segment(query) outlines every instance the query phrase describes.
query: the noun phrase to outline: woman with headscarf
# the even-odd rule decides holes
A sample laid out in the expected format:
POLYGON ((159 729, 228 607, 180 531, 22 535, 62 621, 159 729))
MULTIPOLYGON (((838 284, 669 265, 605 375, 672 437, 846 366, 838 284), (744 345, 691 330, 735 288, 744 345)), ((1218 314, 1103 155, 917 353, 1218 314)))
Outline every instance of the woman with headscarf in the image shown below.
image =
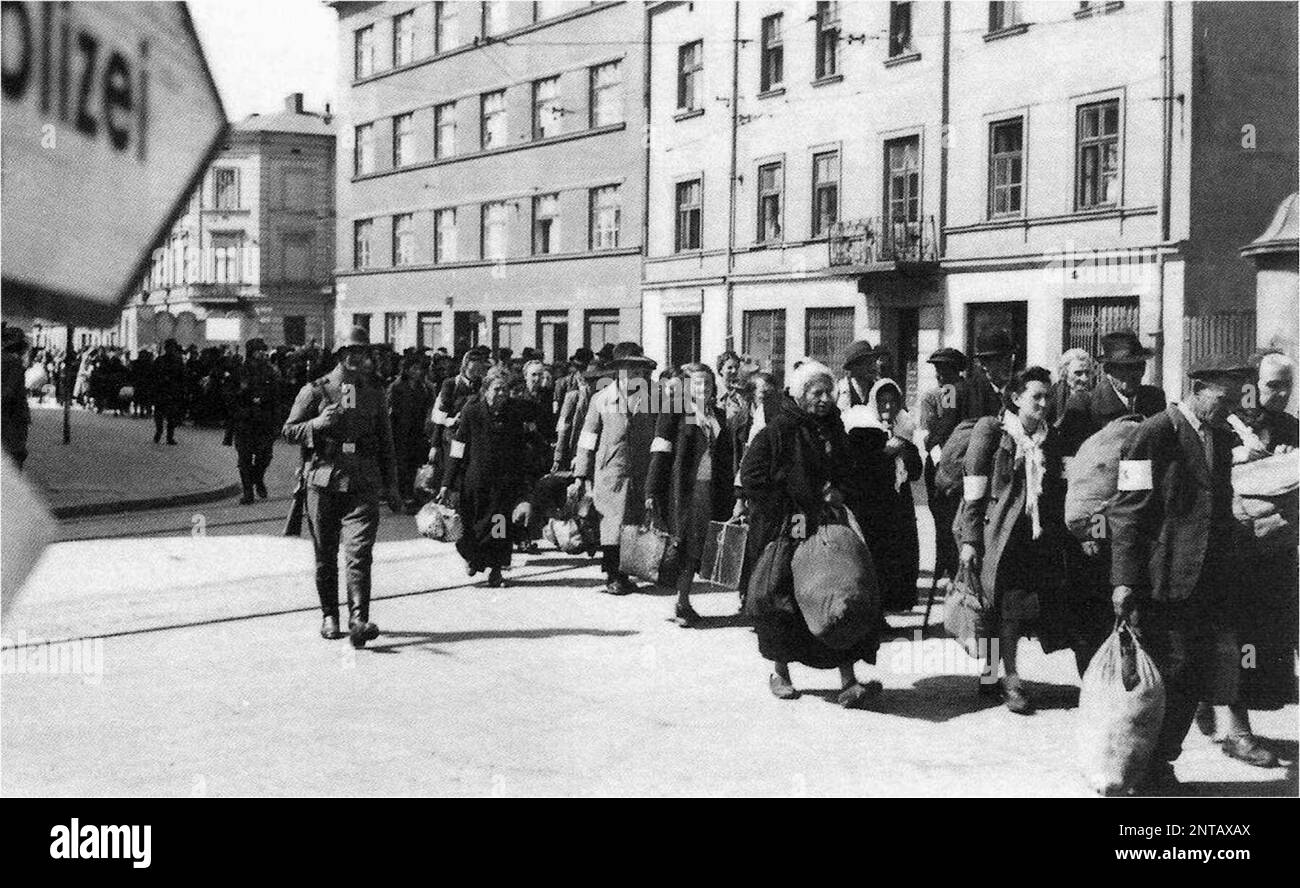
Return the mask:
MULTIPOLYGON (((850 446, 834 401, 835 381, 829 369, 816 361, 804 361, 791 373, 789 393, 747 448, 740 470, 740 483, 751 506, 750 530, 747 542, 746 561, 749 572, 768 544, 791 531, 791 522, 798 521, 805 537, 813 535, 829 509, 844 506, 856 513, 862 510, 862 490, 848 451, 850 446)), ((837 701, 846 708, 863 708, 881 693, 880 681, 858 682, 853 667, 858 660, 874 664, 879 641, 876 626, 849 649, 832 648, 812 635, 796 604, 788 609, 765 613, 754 621, 761 654, 774 664, 768 687, 780 699, 793 699, 799 696, 790 678, 789 663, 796 662, 818 669, 839 668, 842 688, 837 701)), ((775 589, 777 596, 790 600, 794 589, 775 589)))
MULTIPOLYGON (((1052 385, 1049 371, 1033 366, 1012 377, 1007 389, 1010 406, 998 417, 982 417, 973 428, 966 456, 962 504, 957 521, 961 566, 977 571, 984 594, 990 597, 1003 669, 1002 692, 1007 708, 1018 714, 1030 714, 1034 708, 1016 671, 1018 638, 1036 633, 1046 653, 1066 647, 1064 608, 1064 517, 1063 438, 1047 419, 1052 385)), ((993 684, 981 682, 980 691, 996 690, 993 684)), ((997 663, 988 663, 989 670, 996 675, 997 663)))
POLYGON ((880 583, 883 610, 911 610, 916 603, 919 566, 919 542, 911 486, 922 474, 921 455, 912 441, 914 426, 909 415, 902 407, 902 391, 892 379, 884 378, 873 383, 866 403, 849 408, 841 414, 857 469, 861 474, 865 507, 855 512, 872 556, 880 583))
POLYGON ((502 569, 510 565, 512 546, 519 524, 527 525, 531 509, 526 500, 536 477, 524 455, 538 437, 536 408, 532 403, 510 398, 511 376, 503 365, 488 371, 483 379, 479 397, 466 403, 451 440, 439 501, 456 505, 465 532, 456 544, 471 576, 485 569, 489 570, 488 587, 503 586, 502 569))
POLYGON ((659 413, 647 477, 645 506, 647 514, 657 515, 670 534, 678 540, 677 601, 673 620, 683 627, 693 627, 701 619, 689 602, 692 583, 698 570, 711 521, 725 521, 732 515, 735 504, 734 431, 716 395, 717 383, 712 370, 704 363, 691 363, 682 368, 685 398, 659 413))

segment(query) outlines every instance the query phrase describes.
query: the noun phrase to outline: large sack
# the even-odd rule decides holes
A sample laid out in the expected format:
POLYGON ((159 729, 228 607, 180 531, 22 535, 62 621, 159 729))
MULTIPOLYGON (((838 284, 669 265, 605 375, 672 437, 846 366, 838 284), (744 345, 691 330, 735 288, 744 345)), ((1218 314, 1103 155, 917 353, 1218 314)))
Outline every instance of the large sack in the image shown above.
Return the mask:
POLYGON ((746 615, 756 620, 781 613, 794 614, 793 581, 791 574, 791 564, 796 544, 789 534, 788 523, 776 538, 767 543, 757 559, 749 577, 744 606, 746 615))
POLYGON ((1114 420, 1084 441, 1073 458, 1069 460, 1066 473, 1067 489, 1065 504, 1065 521, 1070 532, 1080 540, 1093 539, 1094 516, 1105 513, 1117 494, 1118 472, 1121 454, 1141 423, 1141 416, 1124 416, 1114 420))
POLYGON ((795 600, 811 633, 830 648, 851 649, 877 628, 880 618, 880 587, 871 556, 858 528, 844 523, 822 523, 812 536, 800 542, 793 555, 791 569, 795 600))
POLYGON ((957 496, 962 492, 965 460, 973 429, 978 420, 972 419, 961 420, 943 446, 936 466, 934 483, 937 490, 947 496, 957 496))
POLYGON ((1271 456, 1234 466, 1232 473, 1234 493, 1233 506, 1236 519, 1258 544, 1266 548, 1285 548, 1294 549, 1297 544, 1297 530, 1300 526, 1300 453, 1293 452, 1271 456))
POLYGON ((627 575, 665 586, 672 585, 676 579, 677 544, 671 536, 648 517, 639 525, 624 525, 620 532, 619 555, 619 570, 627 575))
POLYGON ((415 518, 418 532, 423 536, 436 541, 454 543, 458 541, 463 534, 463 523, 457 511, 434 500, 422 506, 415 518))
POLYGON ((1166 700, 1164 684, 1157 668, 1126 624, 1120 623, 1096 653, 1083 676, 1076 722, 1081 769, 1089 787, 1101 795, 1132 794, 1149 768, 1165 712, 1166 700))

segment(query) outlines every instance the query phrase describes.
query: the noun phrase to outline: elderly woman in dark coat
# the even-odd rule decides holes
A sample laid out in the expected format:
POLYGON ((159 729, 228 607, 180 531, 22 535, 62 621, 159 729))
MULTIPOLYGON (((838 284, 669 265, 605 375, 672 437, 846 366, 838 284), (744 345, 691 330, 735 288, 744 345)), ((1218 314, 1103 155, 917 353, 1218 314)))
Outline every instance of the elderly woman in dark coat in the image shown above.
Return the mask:
POLYGON ((536 408, 532 403, 509 398, 511 380, 509 371, 502 366, 489 371, 483 380, 480 397, 467 403, 452 437, 439 500, 456 505, 465 531, 456 545, 471 576, 485 569, 489 570, 488 587, 503 586, 502 569, 510 564, 512 543, 517 535, 516 525, 527 525, 530 509, 526 499, 537 476, 531 464, 523 458, 538 437, 536 408))
MULTIPOLYGON (((811 361, 801 364, 790 377, 789 395, 746 449, 740 471, 740 483, 751 506, 751 524, 745 561, 752 566, 769 543, 788 531, 787 520, 799 515, 807 536, 814 533, 827 507, 846 506, 855 512, 861 511, 861 487, 848 452, 849 445, 834 400, 835 380, 826 366, 811 361)), ((849 650, 831 648, 812 635, 797 606, 758 617, 755 621, 761 655, 774 662, 769 688, 780 700, 797 698, 787 664, 795 661, 814 668, 839 668, 842 684, 839 703, 847 708, 862 708, 881 692, 880 681, 858 682, 853 669, 857 660, 874 663, 879 642, 875 627, 849 650)), ((793 596, 793 589, 777 590, 782 596, 793 596)))
POLYGON ((657 515, 670 534, 678 540, 677 600, 674 621, 687 628, 696 625, 700 618, 691 605, 689 596, 698 568, 711 521, 725 521, 732 516, 736 501, 734 483, 736 468, 734 422, 729 420, 716 398, 717 382, 712 370, 703 363, 692 363, 683 367, 685 397, 671 409, 659 413, 646 482, 646 514, 657 515))
POLYGON ((966 456, 963 497, 955 528, 960 542, 960 563, 969 570, 978 570, 983 592, 992 599, 1004 676, 1001 687, 1007 708, 1018 714, 1030 714, 1034 708, 1018 676, 1016 653, 1020 636, 1036 633, 1046 653, 1066 647, 1064 608, 1064 485, 1060 432, 1047 421, 1052 381, 1046 368, 1031 367, 1013 377, 1007 390, 1011 406, 999 417, 984 417, 974 426, 966 456))
POLYGON ((920 453, 910 439, 914 430, 910 418, 902 408, 902 393, 898 385, 890 379, 880 379, 872 386, 867 404, 851 407, 842 414, 852 453, 861 476, 866 507, 856 513, 880 581, 883 610, 909 610, 916 604, 919 567, 919 543, 911 483, 920 478, 922 467, 920 453))

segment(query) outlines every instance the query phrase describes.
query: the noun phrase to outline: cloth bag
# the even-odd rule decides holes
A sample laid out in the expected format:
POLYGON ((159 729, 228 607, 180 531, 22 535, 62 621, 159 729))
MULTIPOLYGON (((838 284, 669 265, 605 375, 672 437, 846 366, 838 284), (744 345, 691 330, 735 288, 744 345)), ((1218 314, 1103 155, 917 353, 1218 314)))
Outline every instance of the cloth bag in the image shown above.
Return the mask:
POLYGON ((463 536, 463 524, 459 514, 453 509, 434 500, 423 505, 415 517, 418 532, 423 536, 435 541, 455 543, 463 536))
POLYGON ((1101 795, 1131 794, 1149 768, 1165 712, 1166 692, 1160 673, 1126 622, 1121 621, 1095 654, 1082 679, 1076 726, 1081 770, 1090 789, 1101 795))
POLYGON ((799 542, 792 557, 791 570, 795 600, 810 632, 827 646, 838 649, 850 649, 876 629, 880 618, 880 588, 873 561, 853 516, 845 509, 840 520, 822 521, 812 536, 799 542))
POLYGON ((703 547, 699 572, 700 579, 732 591, 738 592, 748 534, 748 524, 739 521, 715 522, 710 523, 703 547))
POLYGON ((782 613, 793 614, 796 606, 793 595, 792 560, 797 542, 790 537, 791 523, 787 517, 778 536, 766 544, 756 561, 750 574, 744 602, 744 613, 751 618, 757 619, 782 613))
POLYGON ((1234 466, 1232 471, 1234 515, 1248 533, 1255 538, 1256 544, 1265 549, 1294 549, 1297 544, 1297 530, 1300 522, 1300 453, 1292 452, 1271 456, 1234 466))
POLYGON ((1119 466, 1123 450, 1136 432, 1142 418, 1135 415, 1117 417, 1083 442, 1073 458, 1069 460, 1066 473, 1067 489, 1065 504, 1065 519, 1067 527, 1077 539, 1085 541, 1093 539, 1094 515, 1105 514, 1117 494, 1119 466))
POLYGON ((676 581, 676 567, 677 545, 670 535, 648 516, 640 525, 626 525, 621 528, 620 537, 619 570, 624 574, 662 585, 670 585, 676 581))
POLYGON ((994 633, 993 629, 992 602, 984 595, 977 571, 961 565, 944 602, 944 627, 948 634, 957 640, 969 656, 976 659, 985 659, 988 655, 990 638, 994 633))
POLYGON ((413 488, 415 492, 427 495, 431 497, 437 495, 437 491, 435 475, 436 471, 432 464, 425 463, 418 470, 414 479, 413 488))

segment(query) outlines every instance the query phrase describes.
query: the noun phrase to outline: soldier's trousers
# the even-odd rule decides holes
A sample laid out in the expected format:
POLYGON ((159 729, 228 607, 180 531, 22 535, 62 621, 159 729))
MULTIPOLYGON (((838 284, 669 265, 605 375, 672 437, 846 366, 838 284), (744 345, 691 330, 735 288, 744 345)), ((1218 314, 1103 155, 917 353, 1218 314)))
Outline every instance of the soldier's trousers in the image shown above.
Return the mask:
POLYGON ((322 611, 325 616, 338 616, 338 551, 343 546, 349 614, 352 619, 365 621, 369 619, 372 555, 379 522, 379 498, 377 492, 341 492, 315 487, 308 487, 304 513, 315 550, 315 580, 322 611))
POLYGON ((265 473, 272 459, 274 450, 274 438, 258 440, 241 439, 237 434, 234 441, 237 454, 240 480, 245 492, 250 494, 255 484, 265 484, 265 473))

